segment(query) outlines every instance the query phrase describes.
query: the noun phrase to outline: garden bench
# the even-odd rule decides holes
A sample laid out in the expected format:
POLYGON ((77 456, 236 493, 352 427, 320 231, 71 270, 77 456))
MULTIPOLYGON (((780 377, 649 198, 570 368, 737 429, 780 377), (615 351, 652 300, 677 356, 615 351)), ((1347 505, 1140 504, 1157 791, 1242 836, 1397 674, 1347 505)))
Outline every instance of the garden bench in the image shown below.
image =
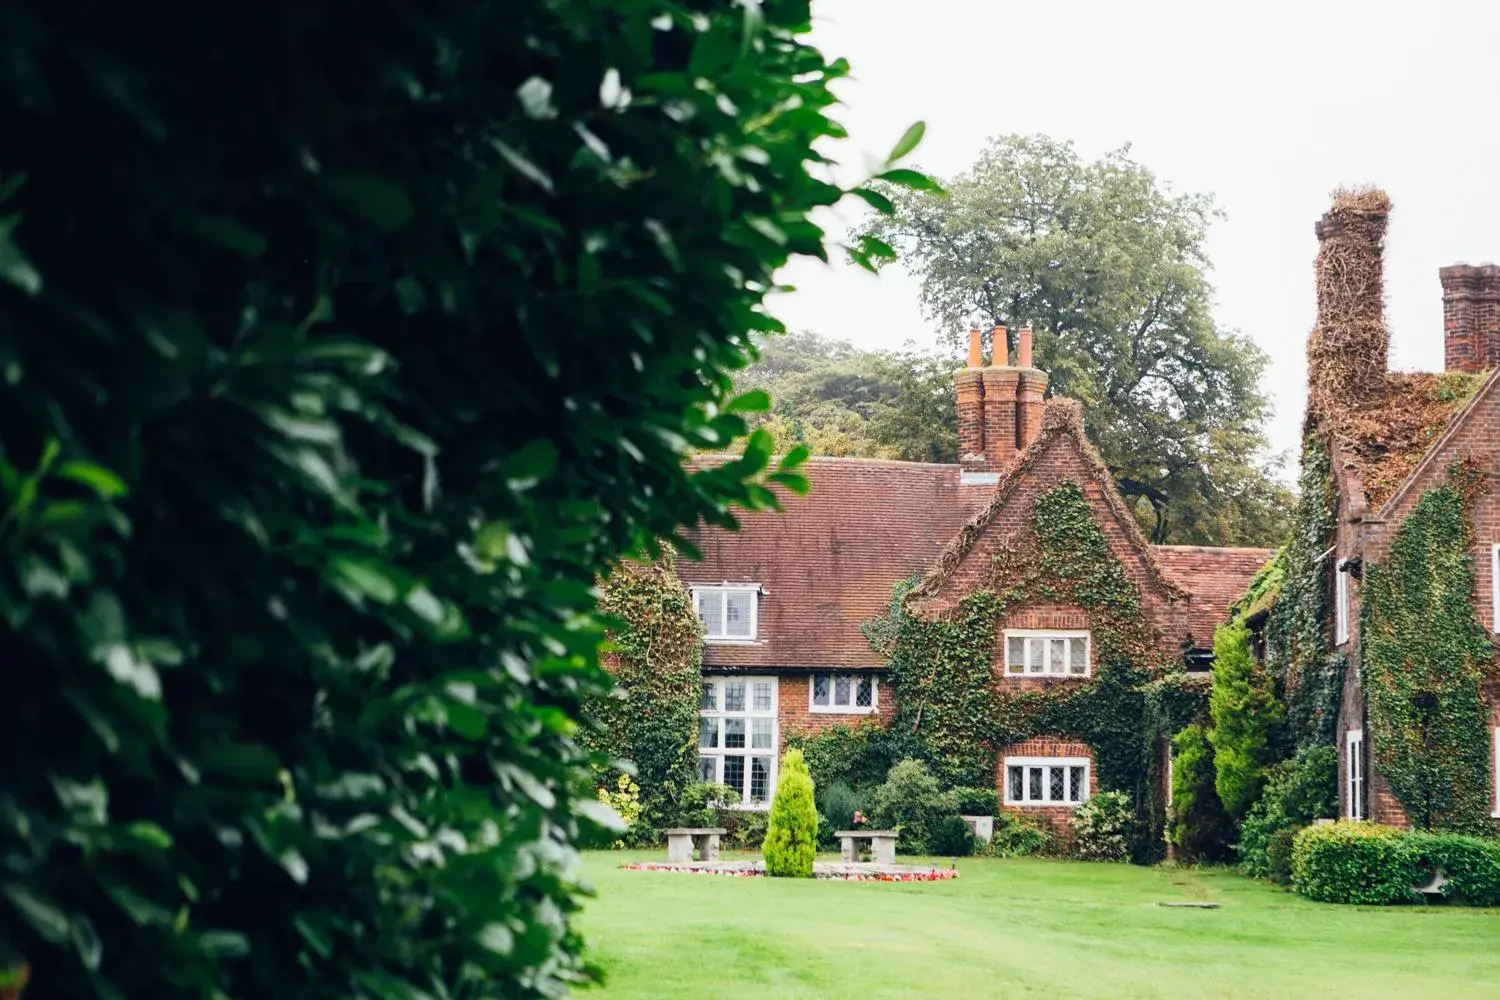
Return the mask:
POLYGON ((668 853, 668 861, 686 863, 694 860, 693 853, 697 851, 699 861, 717 861, 719 857, 721 836, 727 833, 727 828, 668 828, 665 832, 667 837, 668 853))
POLYGON ((872 860, 878 864, 890 864, 894 863, 898 835, 896 831, 862 830, 847 830, 835 832, 842 844, 842 860, 847 863, 858 862, 860 855, 859 846, 862 841, 869 841, 872 860))

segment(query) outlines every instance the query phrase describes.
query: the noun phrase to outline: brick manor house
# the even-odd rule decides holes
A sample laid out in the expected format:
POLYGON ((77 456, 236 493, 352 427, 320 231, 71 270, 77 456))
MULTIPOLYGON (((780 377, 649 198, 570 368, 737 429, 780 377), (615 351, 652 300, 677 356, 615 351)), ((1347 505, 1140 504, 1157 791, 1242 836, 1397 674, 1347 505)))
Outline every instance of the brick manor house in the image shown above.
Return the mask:
MULTIPOLYGON (((1340 280, 1319 282, 1317 327, 1308 342, 1309 405, 1306 426, 1328 449, 1335 496, 1334 535, 1323 558, 1333 597, 1324 626, 1334 649, 1347 659, 1337 724, 1341 817, 1407 827, 1409 820, 1374 760, 1367 739, 1369 704, 1358 667, 1367 657, 1360 613, 1367 568, 1388 563, 1395 537, 1425 493, 1443 485, 1456 462, 1478 471, 1479 485, 1466 512, 1472 534, 1473 616, 1493 642, 1500 630, 1500 495, 1495 490, 1500 430, 1500 266, 1462 264, 1440 268, 1445 373, 1489 374, 1471 395, 1444 393, 1442 373, 1388 373, 1382 294, 1384 240, 1389 202, 1381 192, 1348 192, 1335 197, 1334 206, 1317 225, 1319 273, 1337 266, 1340 280)), ((1480 691, 1488 721, 1485 734, 1490 786, 1481 790, 1493 815, 1500 819, 1500 690, 1491 656, 1480 691)))
MULTIPOLYGON (((785 498, 784 511, 745 514, 739 532, 704 528, 693 537, 703 561, 677 566, 706 627, 699 775, 737 788, 748 807, 764 807, 775 787, 777 762, 787 735, 894 715, 883 665, 862 634, 861 623, 887 613, 895 584, 918 574, 929 580, 924 608, 950 606, 979 585, 996 552, 1033 530, 1029 516, 1038 496, 1068 480, 1079 485, 1113 554, 1139 589, 1144 616, 1160 638, 1162 659, 1202 672, 1210 665, 1213 632, 1271 550, 1148 544, 1084 431, 1077 402, 1045 396, 1049 376, 1031 365, 1031 330, 1019 330, 1016 364, 1009 364, 1006 330, 994 333, 997 356, 985 365, 978 331, 971 332, 967 367, 955 373, 961 460, 958 465, 815 456, 806 465, 810 494, 785 498)), ((993 684, 1017 690, 1089 683, 1095 669, 1089 610, 1057 603, 1010 607, 993 636, 993 684)), ((1065 733, 1000 748, 995 784, 1006 806, 1058 826, 1096 786, 1092 748, 1065 733)))

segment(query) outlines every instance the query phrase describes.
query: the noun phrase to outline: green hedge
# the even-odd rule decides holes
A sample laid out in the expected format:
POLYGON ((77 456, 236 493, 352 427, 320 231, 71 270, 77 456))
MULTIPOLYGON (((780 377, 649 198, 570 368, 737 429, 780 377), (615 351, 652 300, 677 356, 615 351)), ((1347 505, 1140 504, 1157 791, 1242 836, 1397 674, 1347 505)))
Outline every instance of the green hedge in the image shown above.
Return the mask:
POLYGON ((1383 905, 1424 901, 1412 887, 1428 880, 1436 866, 1442 866, 1448 880, 1443 892, 1446 898, 1473 905, 1500 905, 1500 841, 1460 835, 1410 832, 1368 823, 1337 823, 1309 827, 1296 834, 1292 850, 1292 885, 1300 894, 1317 901, 1383 905))

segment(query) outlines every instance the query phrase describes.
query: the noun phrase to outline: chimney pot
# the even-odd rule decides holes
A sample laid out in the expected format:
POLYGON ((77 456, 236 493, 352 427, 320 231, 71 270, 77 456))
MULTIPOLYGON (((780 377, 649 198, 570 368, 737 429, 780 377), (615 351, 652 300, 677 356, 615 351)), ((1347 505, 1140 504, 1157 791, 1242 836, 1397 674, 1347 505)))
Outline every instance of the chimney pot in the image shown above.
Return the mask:
POLYGON ((1008 363, 1009 350, 1007 328, 1002 324, 996 324, 992 331, 991 340, 991 357, 990 366, 995 367, 1006 367, 1008 363))
POLYGON ((983 367, 981 341, 981 332, 977 327, 971 327, 969 332, 967 368, 978 368, 983 367))
POLYGON ((1018 333, 1018 348, 1017 367, 1025 369, 1033 368, 1032 357, 1032 330, 1028 323, 1022 326, 1018 333))

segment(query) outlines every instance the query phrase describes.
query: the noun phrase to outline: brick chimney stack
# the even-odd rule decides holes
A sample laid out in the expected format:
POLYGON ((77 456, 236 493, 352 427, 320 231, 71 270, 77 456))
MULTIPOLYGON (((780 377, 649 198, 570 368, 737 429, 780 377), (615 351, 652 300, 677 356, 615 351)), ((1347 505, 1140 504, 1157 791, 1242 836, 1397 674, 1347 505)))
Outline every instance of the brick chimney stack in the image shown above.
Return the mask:
POLYGON ((1018 331, 1017 365, 1009 365, 1007 329, 997 324, 992 335, 992 355, 990 365, 983 365, 981 332, 976 328, 970 330, 967 367, 954 373, 957 402, 960 462, 964 472, 998 473, 1040 434, 1047 374, 1032 367, 1032 331, 1028 325, 1018 331))
POLYGON ((1381 397, 1385 389, 1389 338, 1383 319, 1383 246, 1391 204, 1386 194, 1376 189, 1335 191, 1332 207, 1314 227, 1320 246, 1316 257, 1317 324, 1307 342, 1309 413, 1328 417, 1349 407, 1381 397))
POLYGON ((1459 264, 1439 269, 1439 277, 1443 293, 1444 335, 1444 368, 1449 371, 1458 370, 1474 373, 1485 371, 1500 364, 1500 266, 1486 262, 1477 266, 1459 264))

